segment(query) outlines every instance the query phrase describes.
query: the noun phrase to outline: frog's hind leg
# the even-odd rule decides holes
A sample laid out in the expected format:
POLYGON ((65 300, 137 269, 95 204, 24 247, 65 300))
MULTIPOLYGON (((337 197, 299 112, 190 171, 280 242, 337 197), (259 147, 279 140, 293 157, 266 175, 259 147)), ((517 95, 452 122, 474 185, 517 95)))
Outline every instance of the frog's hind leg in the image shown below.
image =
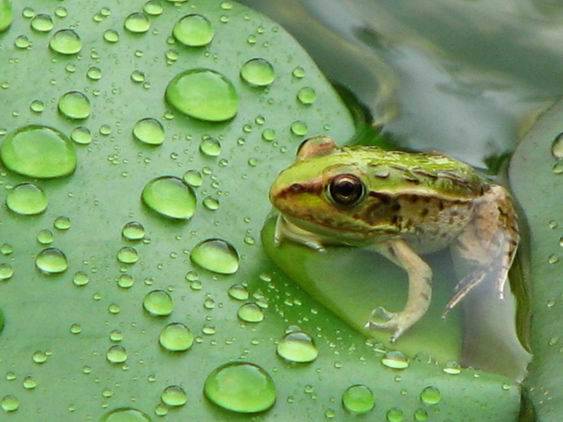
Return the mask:
POLYGON ((452 252, 471 264, 473 270, 457 284, 455 294, 446 306, 444 315, 460 302, 473 289, 486 280, 494 280, 496 290, 500 298, 503 299, 506 282, 508 278, 508 271, 514 259, 519 238, 516 214, 508 193, 502 186, 493 185, 484 194, 482 200, 477 203, 473 218, 458 238, 452 252))
POLYGON ((393 331, 391 341, 396 341, 403 333, 420 319, 426 312, 430 303, 432 291, 431 283, 432 277, 432 272, 430 268, 408 245, 404 240, 393 240, 379 244, 375 246, 376 250, 390 260, 407 271, 409 279, 409 286, 407 302, 403 310, 397 313, 389 312, 382 308, 378 308, 372 312, 372 315, 366 325, 367 329, 384 329, 393 331), (380 322, 382 316, 384 321, 380 322))

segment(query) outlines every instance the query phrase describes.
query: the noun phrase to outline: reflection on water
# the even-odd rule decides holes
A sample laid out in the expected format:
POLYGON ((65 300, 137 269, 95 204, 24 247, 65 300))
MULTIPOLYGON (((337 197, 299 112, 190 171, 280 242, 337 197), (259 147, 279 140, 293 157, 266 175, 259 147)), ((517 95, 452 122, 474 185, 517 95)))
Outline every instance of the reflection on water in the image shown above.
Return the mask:
MULTIPOLYGON (((403 148, 419 150, 439 150, 495 174, 539 113, 550 105, 563 92, 563 73, 554 70, 563 68, 563 57, 558 47, 563 41, 563 4, 554 0, 494 0, 486 1, 419 0, 415 2, 403 0, 288 0, 284 2, 243 0, 246 4, 263 12, 279 22, 296 37, 332 81, 348 89, 371 113, 374 125, 379 127, 403 148)), ((452 315, 446 325, 437 319, 440 303, 452 294, 452 287, 465 273, 462 265, 451 261, 447 252, 430 257, 437 275, 436 295, 426 323, 410 334, 411 340, 419 335, 447 341, 443 355, 455 354, 460 326, 463 338, 458 359, 464 364, 509 375, 516 379, 522 379, 529 356, 518 340, 515 324, 516 302, 511 294, 503 301, 498 299, 492 283, 483 283, 461 304, 465 312, 452 315)), ((325 305, 354 326, 361 325, 382 288, 392 307, 402 303, 401 292, 386 285, 372 285, 374 261, 378 279, 396 283, 397 275, 384 262, 362 253, 339 250, 329 259, 299 250, 291 259, 289 275, 315 296, 325 296, 325 305), (338 278, 338 268, 349 269, 338 278), (347 292, 362 292, 359 296, 347 292)), ((408 335, 401 348, 408 352, 408 335)), ((286 259, 277 255, 276 261, 286 259)))
POLYGON ((563 87, 563 58, 559 47, 563 42, 563 3, 555 0, 500 0, 478 1, 422 0, 289 0, 282 2, 255 0, 242 0, 247 4, 263 12, 278 21, 300 41, 330 79, 349 88, 371 111, 377 123, 385 123, 384 130, 399 139, 401 146, 417 149, 439 149, 477 166, 484 167, 486 157, 497 156, 513 150, 517 141, 539 110, 543 109, 562 93, 563 87))

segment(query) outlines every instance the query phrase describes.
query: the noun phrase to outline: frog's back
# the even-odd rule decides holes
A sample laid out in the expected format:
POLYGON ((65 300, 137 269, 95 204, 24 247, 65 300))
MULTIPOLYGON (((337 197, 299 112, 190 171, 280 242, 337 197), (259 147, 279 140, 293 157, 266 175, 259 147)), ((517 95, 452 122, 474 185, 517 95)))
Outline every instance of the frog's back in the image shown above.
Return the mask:
POLYGON ((439 195, 453 200, 470 201, 482 195, 485 188, 488 184, 471 166, 459 161, 438 153, 413 153, 397 151, 390 151, 375 147, 359 146, 341 148, 340 153, 349 156, 351 160, 362 163, 370 182, 370 190, 386 193, 410 191, 418 195, 428 196, 439 195))

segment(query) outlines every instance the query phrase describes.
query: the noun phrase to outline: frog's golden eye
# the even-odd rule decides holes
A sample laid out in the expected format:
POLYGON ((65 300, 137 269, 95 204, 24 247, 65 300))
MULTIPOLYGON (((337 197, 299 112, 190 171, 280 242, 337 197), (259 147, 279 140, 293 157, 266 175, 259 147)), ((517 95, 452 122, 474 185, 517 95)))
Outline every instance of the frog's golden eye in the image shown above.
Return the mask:
POLYGON ((351 174, 344 174, 336 176, 332 179, 328 187, 329 196, 336 205, 350 207, 356 205, 363 197, 365 193, 365 187, 359 178, 351 174))

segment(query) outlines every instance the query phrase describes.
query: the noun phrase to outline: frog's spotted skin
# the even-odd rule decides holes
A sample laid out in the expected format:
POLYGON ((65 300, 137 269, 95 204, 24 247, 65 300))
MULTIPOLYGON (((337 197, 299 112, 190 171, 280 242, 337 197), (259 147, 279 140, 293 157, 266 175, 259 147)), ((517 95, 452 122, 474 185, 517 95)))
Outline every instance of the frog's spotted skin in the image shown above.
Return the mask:
POLYGON ((353 246, 369 246, 406 270, 409 277, 409 292, 406 306, 400 313, 392 313, 378 307, 366 327, 393 330, 393 341, 423 316, 428 308, 431 298, 431 269, 418 255, 452 246, 460 256, 473 262, 475 270, 458 284, 455 295, 447 306, 446 313, 461 300, 474 287, 484 280, 494 277, 500 298, 503 294, 508 269, 514 257, 519 238, 515 213, 508 194, 502 187, 490 183, 482 178, 468 165, 439 154, 397 152, 362 146, 337 148, 332 138, 318 137, 306 141, 300 148, 296 162, 281 173, 272 185, 270 196, 272 203, 280 212, 276 229, 276 243, 285 238, 322 251, 327 244, 341 244, 353 246))

